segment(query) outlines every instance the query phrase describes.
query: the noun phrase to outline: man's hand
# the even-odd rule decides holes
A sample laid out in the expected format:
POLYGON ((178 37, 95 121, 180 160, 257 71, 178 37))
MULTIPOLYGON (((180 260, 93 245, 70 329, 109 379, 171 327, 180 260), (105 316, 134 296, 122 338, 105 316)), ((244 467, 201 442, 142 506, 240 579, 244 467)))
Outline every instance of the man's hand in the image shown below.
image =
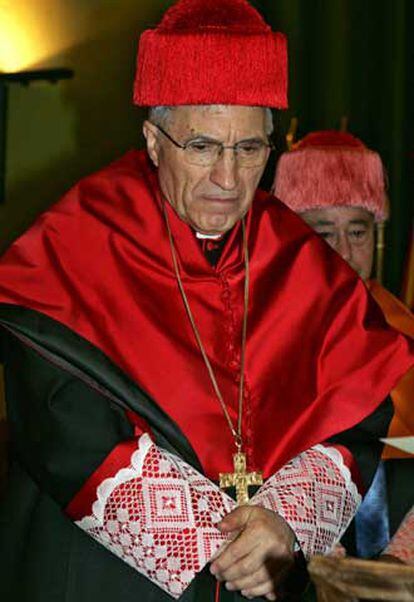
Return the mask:
POLYGON ((269 600, 276 600, 276 588, 294 562, 293 550, 295 538, 294 534, 286 522, 274 512, 259 507, 246 505, 237 508, 224 518, 217 526, 220 531, 234 537, 212 564, 210 569, 212 574, 220 581, 225 581, 227 590, 240 590, 245 597, 250 598, 264 596, 269 600))

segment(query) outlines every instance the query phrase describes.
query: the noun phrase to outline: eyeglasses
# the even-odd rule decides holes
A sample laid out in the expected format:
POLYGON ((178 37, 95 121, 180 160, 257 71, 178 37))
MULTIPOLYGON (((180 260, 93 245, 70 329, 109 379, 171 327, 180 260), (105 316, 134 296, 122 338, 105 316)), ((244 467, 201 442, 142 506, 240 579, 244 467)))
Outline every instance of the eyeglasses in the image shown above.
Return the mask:
POLYGON ((161 133, 172 143, 177 147, 184 151, 185 160, 190 164, 202 166, 213 166, 222 155, 225 149, 233 150, 239 166, 244 167, 257 167, 263 165, 266 161, 268 157, 268 150, 274 150, 274 145, 270 142, 266 142, 256 139, 241 141, 231 146, 227 146, 220 142, 208 138, 200 137, 190 140, 183 144, 181 144, 174 139, 162 128, 158 125, 154 124, 161 133))

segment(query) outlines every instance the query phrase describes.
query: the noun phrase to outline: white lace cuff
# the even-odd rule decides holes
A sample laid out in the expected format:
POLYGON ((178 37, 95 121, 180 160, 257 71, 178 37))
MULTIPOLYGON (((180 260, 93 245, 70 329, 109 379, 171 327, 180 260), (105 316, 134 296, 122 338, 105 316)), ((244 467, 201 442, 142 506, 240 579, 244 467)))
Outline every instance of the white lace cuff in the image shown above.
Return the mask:
POLYGON ((235 502, 209 480, 179 458, 157 447, 146 433, 139 440, 137 449, 131 454, 129 466, 120 470, 114 477, 104 480, 96 490, 97 497, 92 507, 92 514, 75 522, 78 526, 117 556, 175 598, 179 597, 198 573, 227 540, 214 525, 235 507, 235 502))
POLYGON ((308 559, 312 554, 328 554, 337 543, 352 519, 361 500, 361 496, 351 478, 349 469, 345 466, 342 455, 334 448, 317 445, 293 459, 267 481, 252 498, 251 503, 276 512, 285 519, 295 534, 304 555, 308 559))
POLYGON ((397 531, 384 551, 383 554, 391 555, 398 558, 408 564, 414 565, 414 506, 405 517, 397 531))

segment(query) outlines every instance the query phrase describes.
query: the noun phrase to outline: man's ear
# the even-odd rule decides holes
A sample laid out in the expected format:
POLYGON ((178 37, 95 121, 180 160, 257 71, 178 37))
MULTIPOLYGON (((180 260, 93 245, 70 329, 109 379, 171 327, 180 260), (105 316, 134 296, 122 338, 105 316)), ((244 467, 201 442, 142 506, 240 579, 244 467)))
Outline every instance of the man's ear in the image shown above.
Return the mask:
POLYGON ((143 134, 146 139, 147 151, 154 165, 158 167, 159 163, 159 153, 158 132, 156 126, 152 123, 150 121, 146 120, 143 125, 143 134))

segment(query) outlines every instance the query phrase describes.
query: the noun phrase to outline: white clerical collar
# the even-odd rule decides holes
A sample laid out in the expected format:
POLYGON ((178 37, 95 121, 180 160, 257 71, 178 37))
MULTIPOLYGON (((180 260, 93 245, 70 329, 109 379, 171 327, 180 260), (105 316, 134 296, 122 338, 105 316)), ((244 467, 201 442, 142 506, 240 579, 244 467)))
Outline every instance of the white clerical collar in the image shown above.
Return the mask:
POLYGON ((198 239, 211 239, 215 240, 219 239, 224 235, 222 234, 206 234, 196 231, 195 230, 195 234, 198 239))

